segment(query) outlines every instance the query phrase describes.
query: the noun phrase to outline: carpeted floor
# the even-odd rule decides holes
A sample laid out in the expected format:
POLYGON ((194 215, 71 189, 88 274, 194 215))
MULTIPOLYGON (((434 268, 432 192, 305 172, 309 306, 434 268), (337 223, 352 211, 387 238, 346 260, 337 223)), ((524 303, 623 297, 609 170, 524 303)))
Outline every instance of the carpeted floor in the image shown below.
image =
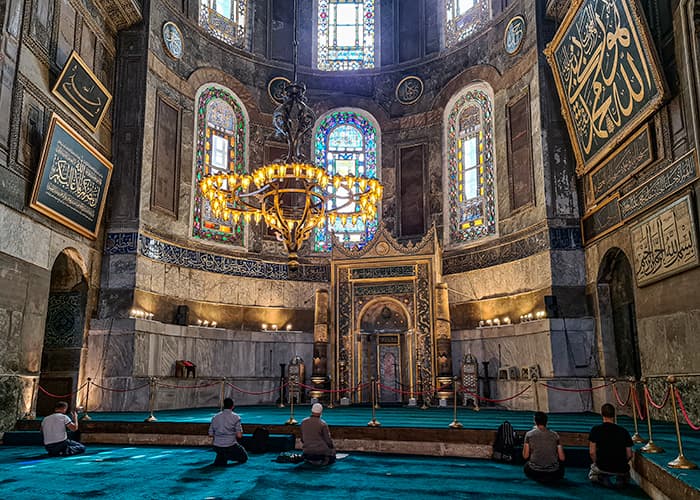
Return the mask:
POLYGON ((355 453, 327 468, 317 469, 302 465, 275 463, 273 454, 252 455, 247 464, 220 468, 211 467, 213 452, 205 448, 123 447, 92 445, 86 454, 67 458, 48 458, 42 447, 0 447, 0 494, 2 498, 21 500, 44 499, 59 495, 71 498, 148 499, 204 499, 227 498, 250 499, 340 498, 347 499, 454 499, 479 498, 563 499, 602 498, 609 499, 648 498, 636 484, 623 491, 606 490, 588 483, 585 468, 568 469, 565 481, 555 486, 542 486, 525 478, 520 467, 481 460, 361 454, 355 453))

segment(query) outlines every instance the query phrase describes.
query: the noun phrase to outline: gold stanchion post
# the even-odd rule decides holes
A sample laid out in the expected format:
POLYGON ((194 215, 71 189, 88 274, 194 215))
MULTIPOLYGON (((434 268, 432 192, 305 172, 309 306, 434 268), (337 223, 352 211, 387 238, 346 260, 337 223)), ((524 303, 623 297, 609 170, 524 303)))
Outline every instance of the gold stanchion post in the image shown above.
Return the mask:
POLYGON ((645 453, 661 453, 665 450, 653 442, 652 430, 651 417, 649 409, 649 404, 647 398, 647 383, 645 380, 643 383, 644 393, 645 409, 647 421, 649 439, 646 445, 641 448, 641 451, 645 453))
POLYGON ((631 377, 630 382, 630 399, 632 406, 633 419, 634 427, 634 433, 631 439, 634 443, 639 444, 646 442, 638 433, 638 427, 637 406, 636 402, 638 399, 636 395, 636 380, 631 377))
POLYGON ((531 375, 532 384, 534 389, 534 393, 535 411, 540 411, 540 404, 538 394, 538 378, 536 374, 531 375))
POLYGON ((455 376, 453 379, 453 421, 447 426, 454 429, 461 428, 464 426, 457 420, 457 393, 458 377, 455 376))
POLYGON ((667 380, 670 386, 674 419, 677 440, 679 452, 677 458, 668 463, 668 466, 672 468, 685 469, 696 469, 697 465, 686 458, 683 453, 682 443, 677 412, 676 405, 676 389, 675 387, 676 377, 672 375, 667 378, 667 380))
POLYGON ((294 385, 295 381, 292 379, 289 380, 290 404, 290 418, 284 423, 287 425, 295 425, 298 423, 294 416, 294 396, 295 392, 294 389, 294 385))
POLYGON ((89 398, 90 391, 91 379, 89 376, 87 379, 87 384, 85 401, 84 412, 83 416, 79 419, 82 421, 90 421, 91 419, 88 412, 89 398))
POLYGON ((376 407, 377 409, 376 400, 376 382, 373 376, 371 379, 371 396, 372 418, 367 425, 371 427, 378 427, 382 424, 376 419, 376 407))
POLYGON ((145 418, 145 422, 154 422, 158 420, 154 415, 154 411, 156 392, 156 377, 150 377, 149 384, 149 417, 145 418))
POLYGON ((280 389, 279 402, 277 405, 278 408, 283 408, 285 407, 284 400, 284 383, 281 383, 280 385, 280 389))

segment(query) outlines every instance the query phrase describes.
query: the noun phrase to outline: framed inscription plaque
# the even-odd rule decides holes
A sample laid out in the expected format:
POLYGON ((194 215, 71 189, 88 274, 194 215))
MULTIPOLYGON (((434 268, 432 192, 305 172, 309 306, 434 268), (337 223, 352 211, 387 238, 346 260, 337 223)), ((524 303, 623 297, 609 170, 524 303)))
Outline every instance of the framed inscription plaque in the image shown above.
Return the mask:
POLYGON ((638 286, 644 286, 687 269, 698 265, 698 246, 697 235, 690 196, 686 196, 664 207, 646 219, 630 228, 632 242, 635 274, 638 286))
POLYGON ((89 127, 91 131, 95 131, 106 113, 113 97, 74 50, 67 61, 52 90, 53 94, 68 107, 89 127))
POLYGON ((32 208, 87 237, 95 239, 97 235, 112 171, 112 164, 65 123, 61 118, 54 114, 51 119, 30 204, 32 208))
POLYGON ((582 176, 607 155, 662 104, 665 85, 647 27, 636 0, 574 0, 554 38, 544 51, 552 70, 577 162, 577 173, 582 176))

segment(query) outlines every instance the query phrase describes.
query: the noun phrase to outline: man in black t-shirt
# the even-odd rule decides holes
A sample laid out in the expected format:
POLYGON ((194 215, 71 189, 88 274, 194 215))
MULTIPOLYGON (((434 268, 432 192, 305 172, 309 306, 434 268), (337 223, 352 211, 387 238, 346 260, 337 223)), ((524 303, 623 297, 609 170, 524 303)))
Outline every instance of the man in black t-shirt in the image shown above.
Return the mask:
POLYGON ((630 468, 628 463, 632 456, 632 449, 633 443, 628 431, 614 423, 615 409, 611 404, 604 404, 601 409, 603 423, 592 428, 589 437, 589 453, 593 462, 590 469, 589 478, 592 482, 598 483, 608 487, 613 487, 612 478, 617 478, 614 486, 621 487, 626 486, 630 479, 630 468))

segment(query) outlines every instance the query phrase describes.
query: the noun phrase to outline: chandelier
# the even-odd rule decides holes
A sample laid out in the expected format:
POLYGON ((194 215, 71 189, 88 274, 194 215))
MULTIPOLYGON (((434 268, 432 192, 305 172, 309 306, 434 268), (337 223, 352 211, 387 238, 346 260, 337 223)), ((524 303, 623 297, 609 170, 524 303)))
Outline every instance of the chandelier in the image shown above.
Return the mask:
POLYGON ((298 266, 298 252, 301 246, 311 235, 314 229, 321 229, 328 224, 329 231, 338 221, 344 226, 377 218, 377 204, 382 197, 383 187, 377 179, 371 179, 361 175, 330 175, 326 170, 307 161, 301 150, 306 136, 315 123, 315 115, 306 103, 306 85, 297 81, 297 10, 295 1, 294 10, 293 81, 286 86, 284 101, 273 113, 273 122, 277 138, 287 142, 287 152, 280 159, 256 169, 251 173, 222 173, 205 176, 199 184, 203 197, 209 201, 211 212, 215 217, 237 223, 263 222, 276 233, 287 249, 290 267, 298 266))

